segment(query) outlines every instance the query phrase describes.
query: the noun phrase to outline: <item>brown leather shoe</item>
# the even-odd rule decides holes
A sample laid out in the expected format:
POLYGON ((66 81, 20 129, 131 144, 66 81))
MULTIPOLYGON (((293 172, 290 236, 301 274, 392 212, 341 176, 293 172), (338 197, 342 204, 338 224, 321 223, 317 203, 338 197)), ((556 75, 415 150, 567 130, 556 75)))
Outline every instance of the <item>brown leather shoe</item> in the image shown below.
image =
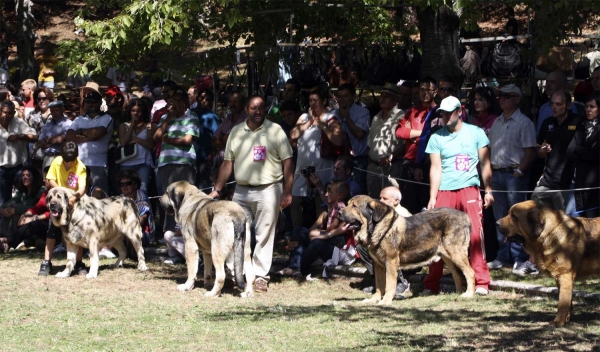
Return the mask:
POLYGON ((254 290, 255 292, 266 293, 268 290, 268 282, 265 280, 261 278, 257 278, 254 283, 254 290))

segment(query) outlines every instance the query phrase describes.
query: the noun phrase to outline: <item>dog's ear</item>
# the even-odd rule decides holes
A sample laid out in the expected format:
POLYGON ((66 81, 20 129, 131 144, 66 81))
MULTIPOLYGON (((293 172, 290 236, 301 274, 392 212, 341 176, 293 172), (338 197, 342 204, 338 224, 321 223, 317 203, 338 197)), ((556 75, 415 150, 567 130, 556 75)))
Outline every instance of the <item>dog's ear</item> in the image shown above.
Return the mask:
POLYGON ((539 237, 544 229, 545 225, 544 208, 537 206, 530 209, 527 215, 527 220, 529 224, 531 230, 532 236, 539 237))
POLYGON ((386 215, 390 208, 386 205, 376 200, 371 200, 368 204, 368 208, 371 209, 372 215, 372 220, 375 222, 379 222, 386 215))

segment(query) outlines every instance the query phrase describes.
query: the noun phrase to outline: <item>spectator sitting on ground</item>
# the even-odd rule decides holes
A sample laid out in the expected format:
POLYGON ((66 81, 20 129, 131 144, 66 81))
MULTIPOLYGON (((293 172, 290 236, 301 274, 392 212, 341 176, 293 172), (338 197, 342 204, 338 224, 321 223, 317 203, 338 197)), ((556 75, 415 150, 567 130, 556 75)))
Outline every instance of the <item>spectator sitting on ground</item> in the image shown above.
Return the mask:
MULTIPOLYGON (((397 214, 403 217, 409 217, 413 215, 405 208, 400 205, 400 203, 402 196, 400 191, 397 187, 391 186, 383 189, 381 191, 379 200, 383 203, 393 208, 397 214)), ((402 270, 398 270, 397 285, 394 299, 399 299, 411 297, 412 293, 410 290, 410 284, 404 277, 402 270)), ((370 275, 372 280, 374 280, 374 272, 372 259, 366 248, 357 244, 356 249, 360 256, 361 260, 367 269, 370 275)), ((376 290, 374 286, 369 286, 363 289, 363 292, 368 293, 372 293, 376 290)), ((413 270, 409 273, 412 274, 417 271, 413 270)))
POLYGON ((149 245, 154 233, 154 225, 153 214, 151 206, 147 196, 140 188, 141 180, 137 173, 133 170, 124 170, 119 173, 116 178, 122 191, 121 196, 133 199, 136 203, 138 207, 141 227, 143 232, 142 243, 144 247, 149 245))
MULTIPOLYGON (((87 176, 86 167, 78 157, 79 153, 77 144, 73 142, 64 142, 60 149, 61 155, 54 159, 46 176, 50 188, 61 187, 67 187, 77 192, 68 200, 71 207, 86 193, 86 182, 87 176)), ((53 251, 57 240, 62 238, 62 230, 51 222, 47 233, 44 254, 44 260, 40 267, 39 276, 48 276, 52 269, 52 265, 51 260, 53 255, 53 251)), ((75 266, 72 272, 79 275, 87 274, 84 263, 82 262, 83 250, 80 246, 77 253, 75 266)))
POLYGON ((14 243, 17 239, 13 241, 7 239, 12 239, 21 220, 21 216, 26 213, 28 209, 34 206, 44 194, 45 199, 46 187, 43 186, 43 178, 40 171, 34 166, 28 165, 23 168, 21 172, 20 182, 18 182, 17 191, 13 197, 5 204, 0 207, 0 241, 2 245, 0 248, 0 252, 5 252, 10 248, 16 247, 21 241, 14 243))
POLYGON ((327 211, 322 213, 310 229, 298 228, 293 230, 288 245, 291 250, 288 267, 277 273, 283 276, 309 276, 311 266, 318 258, 326 262, 335 257, 340 265, 351 265, 355 260, 355 250, 352 236, 343 229, 343 224, 336 215, 345 207, 345 203, 349 198, 349 189, 346 183, 339 181, 334 181, 327 185, 327 211))

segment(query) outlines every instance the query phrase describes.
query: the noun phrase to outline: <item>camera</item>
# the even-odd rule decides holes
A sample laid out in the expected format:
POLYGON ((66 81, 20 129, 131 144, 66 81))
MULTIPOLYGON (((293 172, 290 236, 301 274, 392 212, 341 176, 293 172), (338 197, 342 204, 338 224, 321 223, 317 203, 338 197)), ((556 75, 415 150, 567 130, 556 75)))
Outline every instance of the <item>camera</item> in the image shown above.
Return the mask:
POLYGON ((308 176, 316 171, 314 166, 309 166, 305 168, 300 170, 301 175, 308 176))

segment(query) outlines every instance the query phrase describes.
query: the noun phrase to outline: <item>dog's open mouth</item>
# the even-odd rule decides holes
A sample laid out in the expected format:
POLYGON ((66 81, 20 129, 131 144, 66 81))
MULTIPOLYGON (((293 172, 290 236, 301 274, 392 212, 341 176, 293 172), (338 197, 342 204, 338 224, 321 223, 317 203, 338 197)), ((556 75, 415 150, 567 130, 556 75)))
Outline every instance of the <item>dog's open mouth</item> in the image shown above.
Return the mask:
POLYGON ((50 205, 49 209, 51 214, 51 216, 55 217, 59 217, 62 213, 62 209, 59 209, 59 207, 51 205, 50 205))
POLYGON ((358 222, 347 222, 342 228, 344 231, 353 230, 357 231, 358 230, 361 228, 361 224, 358 222))

